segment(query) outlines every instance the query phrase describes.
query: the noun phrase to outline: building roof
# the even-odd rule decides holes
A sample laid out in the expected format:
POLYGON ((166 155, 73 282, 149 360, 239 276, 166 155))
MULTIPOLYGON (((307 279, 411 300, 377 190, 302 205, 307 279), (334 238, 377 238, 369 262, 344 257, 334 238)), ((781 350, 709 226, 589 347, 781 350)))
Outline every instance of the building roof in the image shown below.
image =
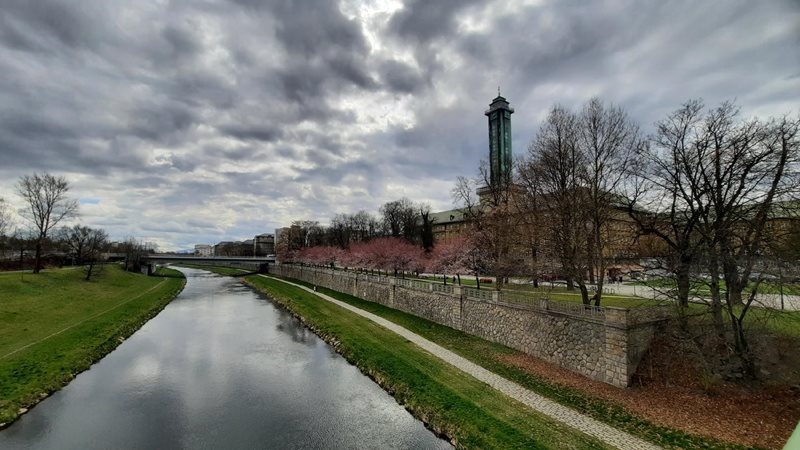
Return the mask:
POLYGON ((434 225, 441 224, 461 222, 465 221, 465 214, 463 209, 453 209, 444 211, 431 213, 430 218, 433 221, 434 225))

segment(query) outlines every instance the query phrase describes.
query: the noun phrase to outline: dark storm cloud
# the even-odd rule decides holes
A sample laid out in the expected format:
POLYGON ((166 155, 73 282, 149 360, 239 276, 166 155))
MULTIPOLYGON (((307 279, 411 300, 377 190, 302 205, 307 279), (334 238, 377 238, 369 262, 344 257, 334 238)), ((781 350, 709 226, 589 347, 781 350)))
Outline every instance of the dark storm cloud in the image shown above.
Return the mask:
POLYGON ((71 47, 93 46, 97 44, 95 31, 97 24, 84 14, 68 2, 46 0, 33 2, 25 0, 5 0, 0 9, 0 39, 12 48, 28 51, 54 52, 59 45, 71 47))
POLYGON ((282 130, 266 125, 249 125, 234 124, 219 127, 220 132, 240 140, 252 140, 268 142, 273 142, 282 136, 282 130))
POLYGON ((395 92, 406 94, 420 92, 427 83, 417 69, 406 63, 395 60, 388 60, 381 63, 378 68, 379 73, 387 88, 395 92))
POLYGON ((99 199, 82 207, 86 222, 108 227, 113 237, 133 235, 159 242, 164 248, 207 240, 246 237, 303 218, 324 221, 338 211, 371 210, 402 195, 433 202, 434 208, 450 208, 449 185, 458 175, 474 175, 479 161, 488 157, 485 110, 499 85, 516 110, 512 120, 514 154, 522 155, 546 112, 555 102, 577 108, 595 94, 625 107, 645 128, 689 98, 702 96, 710 104, 736 97, 746 114, 775 115, 797 110, 799 86, 800 6, 795 2, 635 2, 631 0, 586 3, 549 1, 535 3, 413 0, 396 10, 382 3, 227 0, 110 3, 100 0, 0 0, 0 189, 9 193, 20 174, 44 170, 68 175, 77 197, 99 199))
POLYGON ((479 2, 475 0, 466 1, 462 0, 442 0, 438 1, 414 0, 406 3, 402 9, 393 16, 389 24, 390 30, 402 38, 421 43, 426 43, 441 37, 448 37, 455 33, 456 29, 455 17, 466 8, 479 2))

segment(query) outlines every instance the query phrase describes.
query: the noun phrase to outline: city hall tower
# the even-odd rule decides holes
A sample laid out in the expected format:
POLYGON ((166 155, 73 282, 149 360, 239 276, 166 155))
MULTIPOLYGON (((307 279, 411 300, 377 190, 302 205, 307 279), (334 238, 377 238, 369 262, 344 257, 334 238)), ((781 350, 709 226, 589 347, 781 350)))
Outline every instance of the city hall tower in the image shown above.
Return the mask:
POLYGON ((505 98, 501 96, 498 87, 498 96, 493 100, 485 114, 488 118, 489 131, 490 165, 490 187, 496 187, 506 185, 511 182, 512 169, 511 121, 510 117, 514 112, 505 98))

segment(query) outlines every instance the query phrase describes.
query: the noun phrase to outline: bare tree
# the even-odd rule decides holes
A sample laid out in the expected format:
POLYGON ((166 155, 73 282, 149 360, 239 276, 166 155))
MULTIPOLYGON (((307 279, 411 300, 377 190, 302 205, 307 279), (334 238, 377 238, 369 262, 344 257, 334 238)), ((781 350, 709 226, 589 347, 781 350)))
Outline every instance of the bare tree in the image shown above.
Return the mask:
POLYGON ((726 102, 705 114, 702 102, 693 99, 657 125, 657 131, 651 140, 651 147, 640 155, 648 162, 647 169, 634 174, 641 180, 629 212, 644 233, 656 235, 671 249, 672 269, 677 281, 676 297, 680 305, 687 306, 693 281, 698 278, 710 288, 713 321, 720 339, 732 335, 732 348, 742 363, 742 369, 749 375, 754 375, 754 361, 750 354, 744 321, 757 293, 761 278, 757 276, 753 285, 748 288, 755 265, 766 251, 767 228, 776 200, 796 192, 800 120, 781 119, 764 122, 755 119, 744 121, 737 120, 739 110, 732 104, 726 102), (731 334, 726 334, 723 311, 728 314, 731 334), (702 277, 692 272, 702 265, 702 277), (742 295, 746 288, 750 291, 745 300, 742 295))
POLYGON ((102 254, 106 251, 108 243, 108 237, 106 232, 102 229, 90 229, 84 245, 84 268, 85 280, 89 282, 92 277, 100 274, 104 266, 102 264, 102 254))
POLYGON ((22 216, 31 223, 38 236, 36 240, 34 273, 39 273, 41 266, 42 247, 51 229, 59 224, 63 220, 77 215, 78 202, 68 198, 69 184, 63 177, 56 177, 47 173, 40 175, 35 173, 31 175, 22 176, 17 184, 17 192, 26 202, 27 208, 23 210, 22 216))
POLYGON ((61 233, 61 237, 69 252, 75 260, 75 264, 83 264, 86 251, 87 243, 93 230, 86 226, 78 224, 69 227, 63 227, 61 233))
POLYGON ((417 234, 417 223, 418 217, 416 208, 412 201, 404 197, 398 200, 388 202, 381 206, 380 212, 384 229, 384 234, 394 237, 402 237, 410 241, 414 239, 417 234))
POLYGON ((580 174, 586 178, 581 182, 585 189, 587 210, 591 224, 591 233, 589 237, 588 254, 591 265, 589 272, 590 282, 595 282, 597 287, 595 299, 595 307, 600 305, 609 254, 614 237, 609 229, 610 224, 619 210, 625 203, 619 195, 636 152, 643 146, 638 127, 621 107, 603 104, 598 98, 593 98, 585 106, 579 119, 578 145, 587 166, 580 174))
POLYGON ((0 196, 0 258, 4 257, 7 250, 10 244, 11 238, 8 234, 12 225, 11 216, 11 211, 6 201, 0 196))
POLYGON ((435 219, 431 217, 431 207, 427 204, 420 204, 418 208, 419 210, 419 215, 421 222, 419 229, 420 231, 420 238, 422 246, 426 253, 429 253, 433 248, 435 243, 433 229, 435 219))
POLYGON ((5 199, 0 196, 0 237, 4 237, 9 230, 11 226, 11 212, 5 199))
POLYGON ((637 223, 641 234, 657 236, 669 249, 667 269, 674 274, 676 281, 676 298, 679 306, 686 307, 689 302, 693 264, 702 253, 702 244, 699 240, 698 231, 705 206, 694 192, 700 192, 699 181, 692 169, 699 165, 698 157, 693 151, 691 130, 700 122, 703 105, 697 101, 690 101, 664 119, 656 124, 656 132, 638 155, 645 163, 641 171, 629 171, 632 182, 630 186, 628 212, 630 217, 637 223))
POLYGON ((551 111, 529 147, 527 158, 521 163, 520 170, 525 173, 519 177, 527 180, 526 186, 537 191, 533 193, 526 189, 526 195, 536 197, 535 201, 540 208, 540 223, 547 228, 547 239, 557 255, 568 289, 573 289, 576 282, 580 290, 584 304, 590 303, 585 277, 591 269, 589 248, 592 234, 589 195, 584 183, 589 177, 587 170, 588 159, 580 147, 580 118, 572 112, 557 105, 551 111))
POLYGON ((128 237, 120 244, 119 249, 125 256, 124 263, 124 267, 126 271, 137 272, 141 272, 143 259, 152 249, 145 243, 140 241, 133 237, 128 237))
POLYGON ((470 222, 467 243, 473 247, 470 252, 472 256, 470 265, 476 269, 485 270, 496 278, 495 288, 500 289, 510 276, 520 274, 523 267, 522 256, 518 251, 521 247, 516 238, 520 217, 512 203, 514 186, 510 178, 506 179, 502 177, 492 184, 488 164, 482 160, 479 172, 479 178, 471 180, 463 177, 459 178, 452 192, 454 202, 464 213, 464 217, 470 222), (480 197, 476 198, 474 192, 480 197))

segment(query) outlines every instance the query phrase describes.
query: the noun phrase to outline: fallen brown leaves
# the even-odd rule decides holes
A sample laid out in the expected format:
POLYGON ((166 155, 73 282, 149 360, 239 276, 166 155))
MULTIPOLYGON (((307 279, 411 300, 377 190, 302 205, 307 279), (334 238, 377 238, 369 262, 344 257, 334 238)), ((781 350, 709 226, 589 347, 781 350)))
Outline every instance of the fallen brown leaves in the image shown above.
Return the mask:
POLYGON ((800 392, 787 386, 773 386, 747 387, 729 383, 718 383, 704 391, 694 383, 686 383, 688 376, 678 385, 642 378, 635 386, 623 389, 590 379, 531 356, 517 354, 513 355, 498 355, 498 359, 546 379, 556 384, 576 389, 591 397, 601 399, 620 406, 637 416, 644 418, 655 424, 736 444, 781 449, 800 419, 800 392))

